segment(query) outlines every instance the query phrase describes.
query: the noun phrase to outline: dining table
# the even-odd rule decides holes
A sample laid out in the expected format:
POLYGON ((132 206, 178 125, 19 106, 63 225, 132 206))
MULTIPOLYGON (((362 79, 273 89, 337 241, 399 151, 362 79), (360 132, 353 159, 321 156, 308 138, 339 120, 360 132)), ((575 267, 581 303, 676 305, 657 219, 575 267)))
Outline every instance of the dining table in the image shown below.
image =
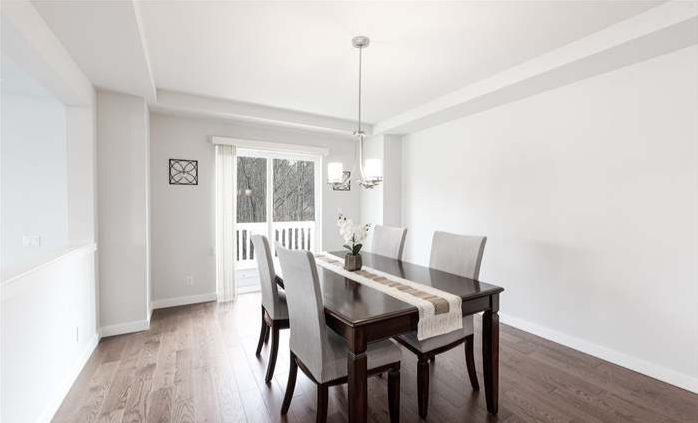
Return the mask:
MULTIPOLYGON (((416 307, 370 287, 361 284, 329 269, 317 266, 323 297, 326 324, 345 339, 347 344, 348 406, 348 422, 353 423, 367 422, 367 345, 373 342, 388 339, 397 335, 418 329, 419 313, 416 307)), ((427 267, 365 252, 361 252, 363 265, 398 277, 436 288, 462 298, 462 316, 482 313, 482 350, 484 383, 487 411, 495 416, 498 410, 499 354, 499 295, 504 289, 494 285, 427 267)), ((341 258, 345 253, 340 251, 328 253, 341 258)))

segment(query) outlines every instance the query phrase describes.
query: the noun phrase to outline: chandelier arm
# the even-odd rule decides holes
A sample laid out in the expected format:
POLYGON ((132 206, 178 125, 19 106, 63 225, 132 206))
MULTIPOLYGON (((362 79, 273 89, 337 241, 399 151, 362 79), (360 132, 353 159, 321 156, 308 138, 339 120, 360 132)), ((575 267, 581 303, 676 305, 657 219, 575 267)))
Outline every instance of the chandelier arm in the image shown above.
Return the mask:
POLYGON ((360 134, 358 140, 359 157, 359 161, 360 181, 363 183, 367 182, 364 174, 363 163, 363 143, 364 135, 360 134))
POLYGON ((352 158, 353 162, 352 167, 350 172, 350 176, 349 180, 358 183, 362 182, 361 181, 360 177, 357 177, 356 171, 357 155, 357 148, 355 145, 352 151, 352 158))
POLYGON ((357 145, 354 146, 353 151, 353 164, 352 166, 350 180, 355 182, 363 186, 366 182, 365 179, 363 167, 363 136, 358 136, 357 145), (357 158, 357 149, 358 151, 358 161, 357 158), (358 168, 358 175, 357 172, 357 166, 358 168))

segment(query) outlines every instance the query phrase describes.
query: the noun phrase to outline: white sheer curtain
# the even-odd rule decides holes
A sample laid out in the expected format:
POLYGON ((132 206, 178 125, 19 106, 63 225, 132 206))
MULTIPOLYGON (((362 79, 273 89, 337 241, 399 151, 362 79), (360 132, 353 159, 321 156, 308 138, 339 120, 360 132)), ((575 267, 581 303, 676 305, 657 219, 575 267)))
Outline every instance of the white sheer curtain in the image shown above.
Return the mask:
POLYGON ((235 258, 236 254, 235 235, 236 205, 236 148, 232 145, 215 145, 216 193, 215 197, 216 205, 216 266, 217 296, 219 302, 234 301, 237 295, 237 290, 235 280, 235 258))

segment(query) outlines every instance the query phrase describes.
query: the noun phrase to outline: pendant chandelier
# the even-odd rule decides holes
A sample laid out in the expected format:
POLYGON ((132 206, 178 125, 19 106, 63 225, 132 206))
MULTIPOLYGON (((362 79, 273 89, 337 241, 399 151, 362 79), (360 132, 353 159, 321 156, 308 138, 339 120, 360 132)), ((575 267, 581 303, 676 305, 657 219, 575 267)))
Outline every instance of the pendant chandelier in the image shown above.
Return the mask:
MULTIPOLYGON (((367 189, 371 189, 380 184, 383 180, 382 173, 382 164, 380 159, 369 159, 364 162, 363 155, 363 143, 366 135, 362 128, 361 105, 362 81, 361 77, 362 65, 362 50, 368 47, 370 42, 369 38, 365 36, 357 36, 352 39, 352 45, 359 50, 359 68, 358 91, 358 119, 357 130, 352 133, 357 137, 358 151, 358 161, 359 173, 358 184, 367 189)), ((345 178, 345 174, 342 162, 332 162, 328 164, 328 184, 332 185, 333 189, 341 189, 349 183, 349 179, 354 172, 356 164, 354 164, 354 168, 345 178)))

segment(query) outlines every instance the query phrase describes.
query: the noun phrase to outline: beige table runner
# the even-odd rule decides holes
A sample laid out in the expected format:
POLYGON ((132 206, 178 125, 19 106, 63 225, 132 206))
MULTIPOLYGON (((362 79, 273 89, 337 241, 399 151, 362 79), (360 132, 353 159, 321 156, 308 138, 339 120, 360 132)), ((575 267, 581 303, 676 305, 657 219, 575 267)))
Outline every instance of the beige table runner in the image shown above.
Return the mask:
POLYGON ((344 259, 325 252, 315 256, 317 265, 332 271, 352 280, 377 290, 416 307, 419 312, 419 319, 417 333, 417 339, 421 340, 448 333, 452 331, 462 329, 462 313, 461 308, 462 302, 460 297, 440 290, 433 287, 414 282, 365 266, 359 271, 351 272, 344 269, 344 259))

